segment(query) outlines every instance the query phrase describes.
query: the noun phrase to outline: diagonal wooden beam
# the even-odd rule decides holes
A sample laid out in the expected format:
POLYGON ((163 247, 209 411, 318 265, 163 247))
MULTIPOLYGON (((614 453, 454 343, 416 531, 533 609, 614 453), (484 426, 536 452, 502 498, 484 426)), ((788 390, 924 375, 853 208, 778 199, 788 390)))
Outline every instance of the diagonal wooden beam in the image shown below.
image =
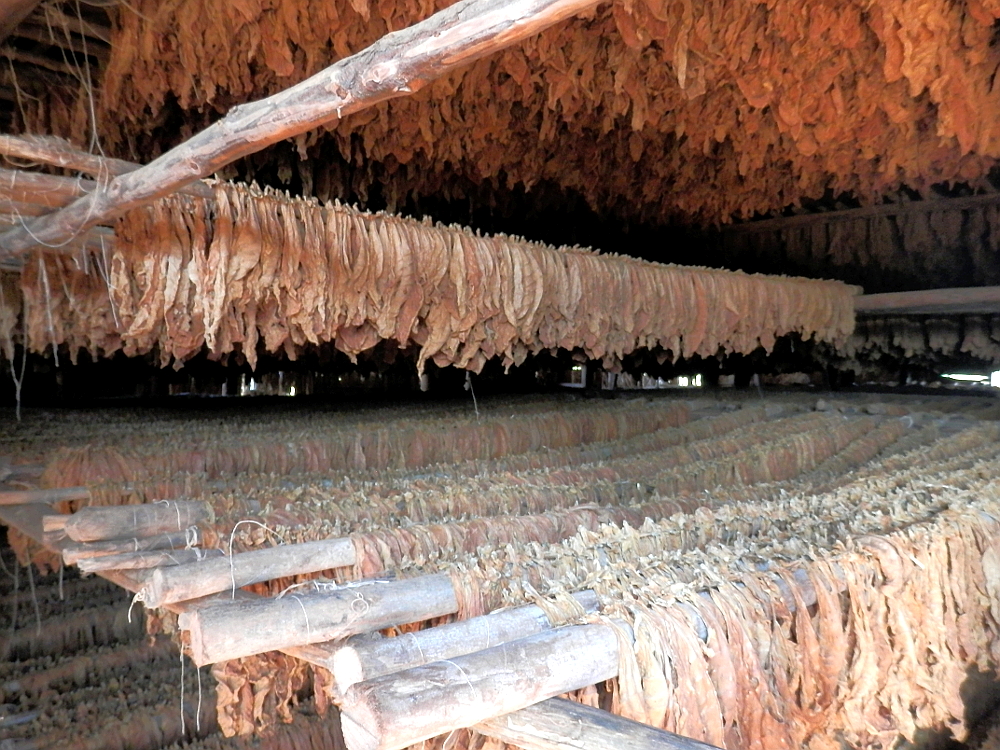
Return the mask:
POLYGON ((361 52, 340 61, 291 88, 267 98, 231 109, 227 116, 144 167, 115 179, 108 185, 76 200, 64 209, 0 235, 0 258, 21 253, 38 244, 58 245, 94 224, 105 223, 126 211, 172 193, 195 180, 212 174, 236 159, 382 101, 412 93, 437 78, 520 41, 597 4, 599 0, 463 0, 410 27, 389 34, 361 52))

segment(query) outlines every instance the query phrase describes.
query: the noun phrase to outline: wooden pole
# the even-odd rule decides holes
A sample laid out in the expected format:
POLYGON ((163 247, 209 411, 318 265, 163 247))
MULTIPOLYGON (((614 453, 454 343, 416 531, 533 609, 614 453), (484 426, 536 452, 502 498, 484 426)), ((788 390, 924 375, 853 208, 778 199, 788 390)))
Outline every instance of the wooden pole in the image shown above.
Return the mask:
MULTIPOLYGON (((424 664, 480 651, 551 629, 552 625, 542 608, 532 605, 504 610, 477 617, 390 638, 373 639, 366 635, 352 637, 334 650, 330 659, 330 668, 334 676, 336 689, 341 692, 345 691, 353 684, 385 675, 403 671, 424 664)), ((598 607, 597 595, 592 591, 588 590, 573 595, 587 613, 594 612, 598 607)))
POLYGON ((343 59, 298 84, 265 99, 233 108, 224 118, 138 170, 115 178, 108 186, 76 200, 69 208, 0 234, 0 256, 20 253, 39 244, 58 245, 96 224, 105 223, 128 210, 174 192, 197 179, 211 175, 232 161, 380 102, 415 92, 431 81, 518 42, 597 4, 597 0, 461 0, 408 28, 392 32, 360 52, 343 59))
POLYGON ((62 547, 63 564, 70 565, 78 564, 81 560, 102 556, 124 554, 152 550, 182 549, 200 544, 200 534, 196 526, 182 531, 141 538, 121 539, 83 543, 66 543, 62 547))
POLYGON ((563 698, 555 697, 505 715, 476 724, 473 728, 480 733, 528 750, 720 750, 715 746, 688 738, 563 698))
POLYGON ((180 616, 180 628, 190 633, 190 655, 198 666, 265 652, 337 639, 396 625, 422 621, 455 613, 459 607, 449 575, 431 575, 396 581, 370 581, 340 587, 321 593, 292 592, 281 598, 267 598, 214 602, 203 607, 193 608, 180 616))
POLYGON ((158 534, 181 531, 200 522, 209 522, 214 519, 212 508, 206 501, 178 501, 170 500, 146 504, 100 507, 88 506, 75 513, 66 523, 66 535, 74 541, 81 542, 148 537, 158 534))
MULTIPOLYGON (((23 159, 87 173, 106 181, 108 177, 122 175, 139 169, 142 165, 127 161, 88 153, 77 148, 65 139, 55 136, 29 135, 16 136, 0 134, 0 155, 23 159)), ((179 192, 203 198, 212 198, 214 194, 210 186, 202 182, 194 182, 179 192)))
MULTIPOLYGON (((79 197, 93 193, 98 184, 94 180, 58 176, 20 170, 0 169, 0 200, 17 201, 52 208, 60 208, 69 204, 79 197)), ((79 233, 75 233, 63 239, 70 239, 79 233)), ((101 222, 90 222, 89 227, 101 222)))
POLYGON ((226 557, 189 563, 155 571, 145 594, 145 605, 153 608, 172 603, 194 599, 235 588, 292 575, 311 573, 354 565, 356 558, 353 544, 348 537, 297 544, 285 545, 235 554, 226 557))
POLYGON ((862 295, 854 299, 855 313, 859 315, 955 314, 989 314, 1000 313, 1000 285, 986 287, 946 288, 914 291, 862 295))
POLYGON ((618 672, 618 640, 613 628, 602 623, 559 628, 471 654, 429 664, 355 684, 346 691, 341 708, 343 733, 348 750, 396 750, 459 728, 470 727, 497 716, 510 713, 555 696, 592 685, 616 676, 618 672))
POLYGON ((12 505, 42 503, 49 504, 64 501, 87 500, 91 497, 87 487, 67 487, 63 488, 4 491, 0 492, 0 505, 12 505))
POLYGON ((64 532, 66 523, 71 516, 67 514, 43 515, 42 522, 42 529, 44 533, 57 532, 64 532))
POLYGON ((155 574, 165 566, 179 566, 197 561, 222 557, 223 551, 216 549, 182 548, 174 549, 144 551, 92 557, 79 560, 77 564, 82 572, 89 573, 107 570, 126 570, 151 569, 150 584, 155 578, 155 574))
POLYGON ((11 216, 13 220, 8 223, 19 225, 24 217, 34 217, 44 215, 51 212, 50 208, 45 206, 8 199, 0 197, 0 208, 4 213, 5 217, 11 216))

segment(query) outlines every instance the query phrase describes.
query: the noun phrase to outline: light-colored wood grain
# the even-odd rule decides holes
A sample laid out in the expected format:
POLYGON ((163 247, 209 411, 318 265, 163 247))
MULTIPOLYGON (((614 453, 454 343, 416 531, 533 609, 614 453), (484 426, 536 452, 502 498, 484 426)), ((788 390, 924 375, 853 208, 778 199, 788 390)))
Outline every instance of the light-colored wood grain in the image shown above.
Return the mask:
POLYGON ((618 674, 618 640, 613 628, 602 623, 559 628, 471 654, 428 664, 353 685, 344 695, 341 707, 344 737, 348 750, 396 750, 439 735, 521 709, 546 699, 610 679, 618 674))
POLYGON ((353 544, 348 537, 275 547, 234 554, 230 556, 197 561, 155 571, 146 594, 147 606, 154 607, 202 597, 233 588, 293 575, 311 573, 354 565, 356 557, 353 544))

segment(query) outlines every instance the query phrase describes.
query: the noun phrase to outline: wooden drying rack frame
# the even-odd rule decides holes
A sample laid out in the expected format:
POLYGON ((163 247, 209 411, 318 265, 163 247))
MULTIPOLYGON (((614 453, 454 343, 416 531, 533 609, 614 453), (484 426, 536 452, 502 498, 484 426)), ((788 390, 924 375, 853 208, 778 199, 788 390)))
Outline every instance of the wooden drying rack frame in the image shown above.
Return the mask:
MULTIPOLYGON (((712 746, 645 725, 601 710, 556 697, 546 699, 534 704, 472 725, 474 730, 528 750, 578 750, 582 746, 592 750, 620 750, 623 746, 642 750, 719 750, 712 746)), ((54 535, 45 533, 45 518, 56 513, 50 502, 79 498, 86 488, 65 488, 54 490, 12 490, 0 482, 0 524, 14 528, 55 554, 61 554, 65 543, 54 535)), ((280 649, 282 653, 331 671, 339 642, 280 649)), ((198 600, 166 604, 163 608, 180 615, 194 613, 200 604, 213 599, 234 597, 251 603, 258 597, 240 589, 232 594, 227 592, 198 600)), ((114 569, 95 571, 102 577, 134 594, 143 588, 142 574, 114 569)), ((588 632, 574 634, 595 637, 595 631, 611 630, 606 626, 591 625, 549 630, 542 635, 552 640, 571 630, 588 632)), ((347 731, 359 732, 356 723, 342 713, 341 720, 347 731)), ((609 664, 602 667, 617 672, 617 650, 613 649, 609 664)), ((39 475, 39 467, 19 468, 17 474, 39 475)), ((403 747, 399 742, 385 744, 385 737, 382 744, 371 747, 403 747)), ((607 641, 608 633, 596 633, 607 641)), ((596 599, 591 592, 584 592, 585 596, 596 599)), ((396 674, 388 673, 382 678, 393 678, 396 674)), ((616 643, 611 635, 611 646, 616 643)))

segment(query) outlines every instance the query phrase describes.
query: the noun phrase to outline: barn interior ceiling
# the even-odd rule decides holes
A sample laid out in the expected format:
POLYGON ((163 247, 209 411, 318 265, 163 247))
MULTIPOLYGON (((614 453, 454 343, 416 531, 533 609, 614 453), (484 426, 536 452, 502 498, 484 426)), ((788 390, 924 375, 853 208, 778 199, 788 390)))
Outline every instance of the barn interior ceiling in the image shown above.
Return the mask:
MULTIPOLYGON (((595 10, 426 87, 418 93, 360 112, 271 154, 269 176, 317 197, 367 198, 377 184, 378 199, 392 209, 422 197, 481 198, 476 189, 487 183, 499 193, 546 184, 582 198, 593 211, 634 222, 708 224, 770 213, 828 196, 848 195, 865 204, 896 196, 902 186, 925 194, 937 184, 992 190, 988 177, 1000 153, 1000 102, 992 84, 1000 59, 994 40, 1000 4, 989 2, 832 2, 828 0, 752 2, 638 0, 597 6, 595 10)), ((77 3, 44 4, 30 17, 29 30, 5 47, 13 71, 34 58, 49 27, 71 38, 58 52, 70 63, 60 85, 22 74, 18 85, 31 95, 14 102, 17 127, 87 142, 95 113, 101 144, 109 153, 141 162, 192 134, 234 106, 279 91, 385 35, 428 16, 445 2, 274 0, 156 2, 140 0, 100 9, 79 5, 81 12, 107 14, 109 46, 93 17, 76 14, 77 3), (82 57, 100 72, 80 76, 82 57)), ((253 176, 260 159, 238 168, 253 176)))

